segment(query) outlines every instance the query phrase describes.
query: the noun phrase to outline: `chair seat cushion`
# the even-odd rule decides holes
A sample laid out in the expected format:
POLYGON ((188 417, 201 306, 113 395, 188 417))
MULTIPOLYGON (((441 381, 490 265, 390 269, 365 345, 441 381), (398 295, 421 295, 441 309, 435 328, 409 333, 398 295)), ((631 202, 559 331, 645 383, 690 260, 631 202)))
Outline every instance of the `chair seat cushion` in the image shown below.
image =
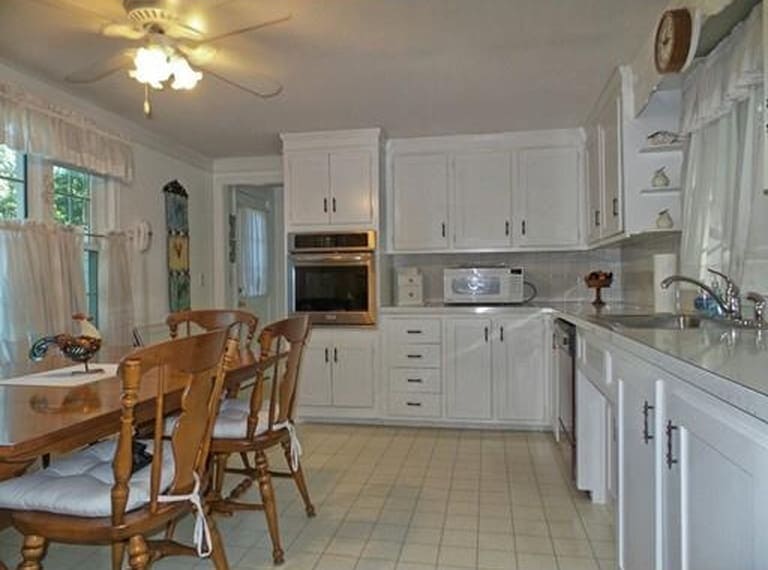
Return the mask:
MULTIPOLYGON (((240 439, 246 437, 247 427, 247 422, 250 411, 249 401, 234 399, 226 399, 222 401, 217 419, 214 428, 213 437, 223 439, 240 439)), ((260 435, 264 433, 268 430, 268 408, 259 412, 257 426, 255 431, 255 435, 260 435)))
MULTIPOLYGON (((117 440, 108 440, 69 455, 54 459, 48 468, 29 473, 0 483, 0 508, 14 510, 37 511, 84 517, 106 517, 111 515, 111 490, 114 483, 113 467, 112 463, 117 444, 117 440)), ((150 503, 150 482, 151 464, 134 473, 129 482, 129 492, 126 512, 140 508, 150 503)), ((174 458, 170 442, 165 442, 163 448, 161 486, 161 493, 169 488, 174 476, 174 458)), ((145 441, 148 452, 153 453, 152 441, 145 441)))

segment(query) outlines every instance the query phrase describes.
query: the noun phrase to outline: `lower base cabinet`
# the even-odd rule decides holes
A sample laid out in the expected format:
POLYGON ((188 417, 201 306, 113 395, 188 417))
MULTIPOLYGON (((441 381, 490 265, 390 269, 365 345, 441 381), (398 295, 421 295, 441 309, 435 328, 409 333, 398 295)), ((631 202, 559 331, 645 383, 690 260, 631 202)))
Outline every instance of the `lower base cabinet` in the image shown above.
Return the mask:
POLYGON ((445 370, 446 386, 446 409, 448 418, 479 420, 490 420, 492 416, 491 404, 492 398, 491 330, 492 324, 490 319, 452 318, 445 321, 446 339, 446 366, 445 370))
POLYGON ((375 349, 377 342, 377 335, 375 331, 328 329, 315 328, 312 332, 305 350, 300 372, 299 397, 299 406, 303 408, 309 407, 374 408, 375 366, 375 349))

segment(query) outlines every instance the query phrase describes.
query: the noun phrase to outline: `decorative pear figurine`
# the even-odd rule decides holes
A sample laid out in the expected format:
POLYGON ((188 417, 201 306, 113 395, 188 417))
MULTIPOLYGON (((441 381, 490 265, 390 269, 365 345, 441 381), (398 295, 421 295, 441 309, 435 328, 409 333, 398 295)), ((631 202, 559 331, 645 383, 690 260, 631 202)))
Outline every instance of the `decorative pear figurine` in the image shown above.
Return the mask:
POLYGON ((666 167, 665 166, 655 171, 655 172, 651 181, 652 187, 657 188, 667 188, 670 184, 670 180, 668 176, 665 171, 666 167))
POLYGON ((674 220, 670 214, 668 209, 664 209, 659 212, 655 223, 657 228, 662 230, 671 229, 674 227, 674 220))

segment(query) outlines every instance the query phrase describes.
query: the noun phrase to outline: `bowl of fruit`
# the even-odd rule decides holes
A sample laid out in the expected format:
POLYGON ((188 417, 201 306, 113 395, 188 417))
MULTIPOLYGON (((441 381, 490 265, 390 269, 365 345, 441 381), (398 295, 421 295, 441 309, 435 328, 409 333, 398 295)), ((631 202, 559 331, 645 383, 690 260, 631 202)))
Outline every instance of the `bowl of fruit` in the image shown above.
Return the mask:
POLYGON ((592 304, 599 307, 605 305, 605 304, 601 297, 601 290, 611 286, 613 279, 613 272, 597 271, 593 271, 584 277, 584 281, 588 288, 595 289, 595 299, 592 304))

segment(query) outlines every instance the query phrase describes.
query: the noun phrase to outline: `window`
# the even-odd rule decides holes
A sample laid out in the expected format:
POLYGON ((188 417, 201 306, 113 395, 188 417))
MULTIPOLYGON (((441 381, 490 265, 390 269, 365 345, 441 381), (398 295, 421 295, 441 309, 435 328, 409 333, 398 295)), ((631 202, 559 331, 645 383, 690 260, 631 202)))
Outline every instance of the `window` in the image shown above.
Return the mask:
POLYGON ((252 297, 263 296, 267 294, 268 270, 268 260, 267 213, 253 208, 238 208, 240 229, 239 290, 240 297, 252 297))
MULTIPOLYGON (((63 224, 81 226, 87 234, 92 229, 92 176, 86 172, 57 165, 52 166, 54 207, 53 216, 56 221, 63 224)), ((86 239, 84 262, 86 301, 87 310, 95 325, 98 326, 98 291, 99 253, 97 248, 91 239, 86 239)))
POLYGON ((24 154, 13 150, 4 145, 0 144, 0 219, 20 219, 25 217, 26 213, 26 158, 24 154))

